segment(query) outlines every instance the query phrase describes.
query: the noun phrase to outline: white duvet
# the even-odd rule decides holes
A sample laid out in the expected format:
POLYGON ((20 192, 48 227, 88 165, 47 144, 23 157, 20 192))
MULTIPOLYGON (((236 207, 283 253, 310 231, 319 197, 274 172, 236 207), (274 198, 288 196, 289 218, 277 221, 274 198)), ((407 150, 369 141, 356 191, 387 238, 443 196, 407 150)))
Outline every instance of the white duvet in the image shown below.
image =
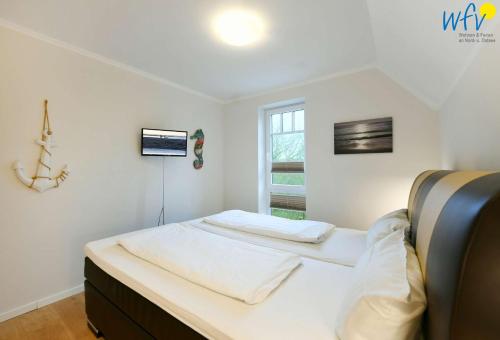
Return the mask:
POLYGON ((170 224, 119 239, 118 243, 132 254, 167 270, 192 282, 217 292, 243 301, 249 304, 255 304, 264 300, 301 263, 301 258, 296 255, 231 239, 181 224, 170 224))
POLYGON ((261 246, 267 247, 299 255, 302 257, 307 257, 322 261, 354 267, 360 257, 366 249, 366 231, 356 230, 357 229, 336 227, 328 234, 326 239, 320 243, 313 243, 299 242, 269 237, 232 229, 222 227, 207 223, 202 218, 181 223, 190 226, 215 234, 229 238, 261 246))
POLYGON ((292 220, 268 215, 252 213, 239 210, 230 210, 203 218, 205 222, 214 225, 260 235, 300 242, 319 243, 326 239, 329 233, 334 227, 333 225, 323 222, 307 220, 292 220))

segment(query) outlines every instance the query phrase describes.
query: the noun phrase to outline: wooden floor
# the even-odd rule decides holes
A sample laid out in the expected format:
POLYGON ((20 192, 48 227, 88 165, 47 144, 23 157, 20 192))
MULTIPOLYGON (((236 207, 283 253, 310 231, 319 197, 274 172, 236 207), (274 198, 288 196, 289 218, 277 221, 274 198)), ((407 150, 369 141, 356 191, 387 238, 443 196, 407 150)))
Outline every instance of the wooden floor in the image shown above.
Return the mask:
POLYGON ((92 332, 88 328, 86 322, 84 296, 82 293, 17 317, 0 323, 0 340, 15 340, 19 339, 26 340, 49 340, 84 339, 95 340, 96 338, 92 332))

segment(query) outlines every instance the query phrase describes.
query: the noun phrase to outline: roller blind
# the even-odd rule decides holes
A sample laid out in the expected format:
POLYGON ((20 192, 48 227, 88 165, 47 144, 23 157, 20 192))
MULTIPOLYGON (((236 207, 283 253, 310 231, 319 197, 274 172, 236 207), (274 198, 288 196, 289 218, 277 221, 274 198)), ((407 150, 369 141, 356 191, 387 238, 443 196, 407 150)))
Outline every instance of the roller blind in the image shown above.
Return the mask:
POLYGON ((285 209, 290 210, 306 211, 306 200, 305 196, 280 194, 271 193, 270 198, 270 204, 271 208, 285 209))
POLYGON ((272 168, 271 172, 274 173, 303 173, 304 171, 304 162, 273 162, 272 164, 272 168))

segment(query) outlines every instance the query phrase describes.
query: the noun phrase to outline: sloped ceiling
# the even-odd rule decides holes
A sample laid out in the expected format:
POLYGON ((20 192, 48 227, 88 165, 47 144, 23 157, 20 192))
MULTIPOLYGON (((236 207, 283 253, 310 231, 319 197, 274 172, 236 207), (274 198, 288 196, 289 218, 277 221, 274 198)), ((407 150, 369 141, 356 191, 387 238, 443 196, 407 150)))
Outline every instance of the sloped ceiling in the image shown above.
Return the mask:
MULTIPOLYGON (((445 1, 439 0, 412 1, 408 0, 367 0, 376 50, 378 65, 386 73, 434 109, 439 108, 447 98, 457 82, 471 62, 481 44, 458 43, 458 32, 463 30, 457 28, 457 32, 443 31, 442 19, 444 9, 448 12, 464 10, 469 2, 452 0, 445 1)), ((484 29, 493 29, 487 25, 494 25, 493 21, 484 23, 484 29)))
POLYGON ((299 0, 167 0, 163 1, 149 0, 0 0, 0 23, 11 23, 144 72, 223 102, 330 75, 359 69, 371 65, 375 65, 435 110, 441 106, 475 55, 478 45, 458 43, 458 32, 444 32, 442 28, 443 10, 463 10, 468 2, 452 0, 368 0, 364 1, 324 0, 305 1, 299 0), (267 36, 259 46, 240 49, 224 45, 213 36, 210 27, 211 18, 222 9, 236 7, 253 9, 260 13, 268 24, 267 36))
POLYGON ((102 56, 130 66, 224 101, 323 76, 329 74, 362 67, 375 61, 375 53, 366 3, 362 1, 328 0, 305 1, 301 0, 163 0, 0 0, 0 17, 7 21, 102 56), (236 48, 223 44, 213 36, 210 25, 213 16, 221 10, 235 7, 251 9, 261 14, 268 25, 267 35, 263 42, 251 48, 236 48))

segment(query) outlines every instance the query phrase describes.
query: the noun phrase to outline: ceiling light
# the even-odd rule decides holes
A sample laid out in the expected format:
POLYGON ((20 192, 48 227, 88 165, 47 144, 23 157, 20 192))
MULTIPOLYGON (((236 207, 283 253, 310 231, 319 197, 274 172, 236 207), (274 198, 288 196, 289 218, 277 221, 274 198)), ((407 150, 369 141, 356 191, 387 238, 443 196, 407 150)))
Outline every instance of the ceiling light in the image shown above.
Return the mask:
POLYGON ((213 22, 213 28, 218 37, 227 44, 235 46, 243 46, 252 44, 261 39, 264 34, 265 25, 261 17, 259 17, 255 12, 244 10, 236 10, 227 10, 216 16, 213 22))

